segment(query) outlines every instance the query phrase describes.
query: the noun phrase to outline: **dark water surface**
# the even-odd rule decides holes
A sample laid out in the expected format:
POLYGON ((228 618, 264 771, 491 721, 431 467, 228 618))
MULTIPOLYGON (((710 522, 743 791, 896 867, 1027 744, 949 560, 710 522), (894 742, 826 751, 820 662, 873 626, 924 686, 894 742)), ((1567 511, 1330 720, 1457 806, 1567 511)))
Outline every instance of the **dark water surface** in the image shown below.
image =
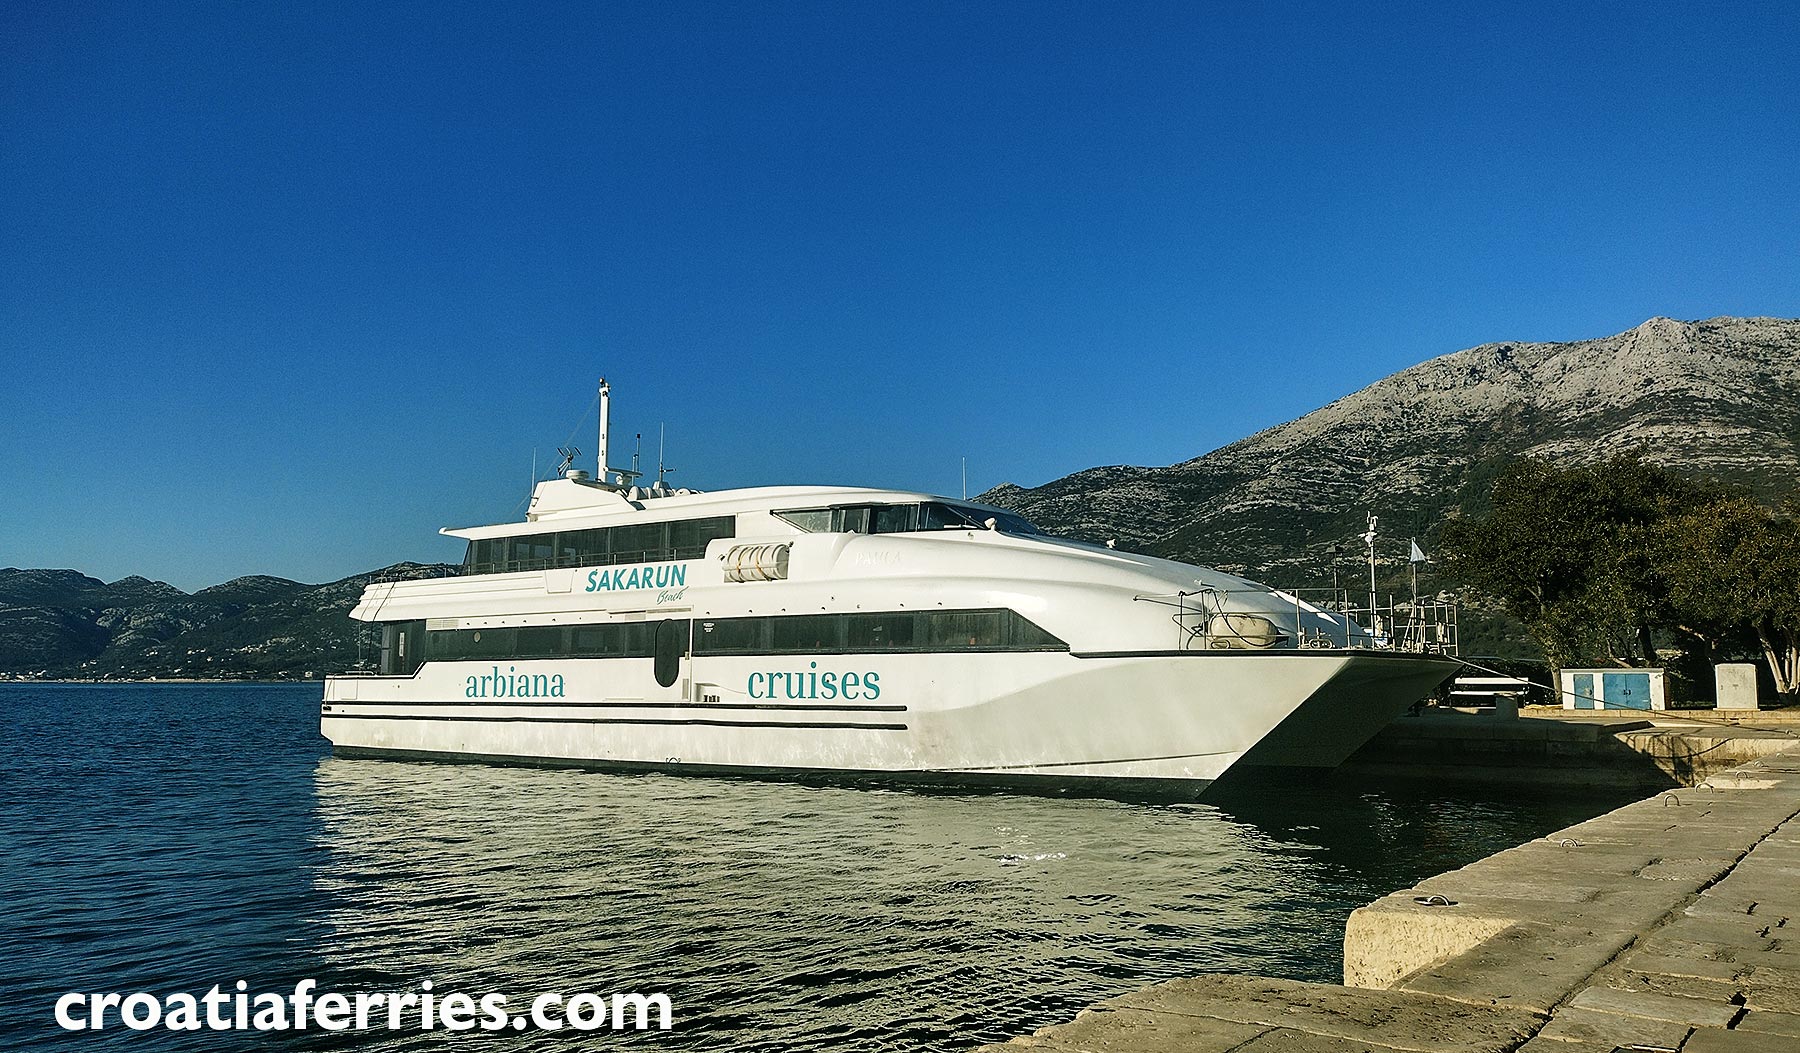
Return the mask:
POLYGON ((1065 1019, 1088 1003, 1162 979, 1217 969, 1326 981, 1340 979, 1342 923, 1350 910, 1384 893, 1612 807, 1624 798, 1458 790, 1302 777, 1222 792, 1212 803, 1178 806, 993 794, 926 793, 727 780, 335 759, 317 733, 317 685, 4 686, 0 698, 8 718, 0 746, 0 891, 0 1046, 139 1049, 318 1048, 319 1037, 122 1030, 65 1035, 52 1023, 54 997, 65 991, 196 991, 246 980, 250 992, 289 990, 304 977, 330 990, 503 992, 520 1009, 540 991, 665 991, 675 1004, 675 1030, 647 1035, 375 1031, 333 1036, 324 1048, 418 1049, 455 1041, 484 1050, 653 1046, 687 1050, 957 1050, 1065 1019))

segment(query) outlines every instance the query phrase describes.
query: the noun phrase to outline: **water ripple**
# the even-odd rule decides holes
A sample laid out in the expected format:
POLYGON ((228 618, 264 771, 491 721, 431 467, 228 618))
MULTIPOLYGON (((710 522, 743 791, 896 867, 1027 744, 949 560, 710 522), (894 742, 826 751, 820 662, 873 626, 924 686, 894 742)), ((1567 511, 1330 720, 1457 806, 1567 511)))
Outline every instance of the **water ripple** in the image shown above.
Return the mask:
MULTIPOLYGON (((0 743, 0 831, 7 902, 0 956, 0 1020, 12 1046, 165 1050, 288 1047, 395 1051, 436 1048, 453 1035, 381 1031, 321 1038, 112 1031, 71 1037, 54 1031, 49 1006, 61 991, 199 991, 245 979, 252 991, 284 989, 309 976, 328 989, 502 991, 521 1003, 539 991, 666 991, 678 1010, 673 1033, 605 1040, 690 1050, 958 1050, 1064 1019, 1087 1003, 1157 980, 1209 970, 1253 971, 1309 980, 1337 979, 1343 918, 1362 901, 1608 807, 1604 799, 1559 803, 1302 779, 1184 806, 332 758, 316 732, 318 689, 299 686, 0 687, 16 732, 0 743)), ((542 1035, 481 1035, 482 1050, 542 1049, 542 1035)))

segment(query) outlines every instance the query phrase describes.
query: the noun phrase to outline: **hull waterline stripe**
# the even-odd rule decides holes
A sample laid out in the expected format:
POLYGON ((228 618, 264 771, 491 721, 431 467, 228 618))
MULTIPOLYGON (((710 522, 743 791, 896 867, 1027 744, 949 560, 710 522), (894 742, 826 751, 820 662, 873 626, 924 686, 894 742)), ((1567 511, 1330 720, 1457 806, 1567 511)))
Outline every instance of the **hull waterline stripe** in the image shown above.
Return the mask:
POLYGON ((966 772, 1039 770, 1044 769, 1168 761, 1231 755, 1242 751, 1225 750, 1206 753, 1054 762, 1043 762, 1009 765, 994 765, 932 769, 938 771, 962 773, 966 772))
POLYGON ((505 723, 600 724, 811 729, 883 730, 901 731, 908 730, 906 724, 837 722, 740 721, 699 718, 623 718, 503 716, 468 715, 416 714, 332 713, 321 714, 323 719, 426 721, 505 723))
POLYGON ((836 705, 785 703, 705 703, 682 701, 615 700, 609 701, 542 701, 532 698, 525 700, 495 700, 446 702, 439 700, 335 700, 324 703, 323 710, 335 713, 334 706, 483 706, 488 707, 521 706, 533 708, 592 708, 749 710, 872 713, 905 712, 908 708, 903 705, 836 705))

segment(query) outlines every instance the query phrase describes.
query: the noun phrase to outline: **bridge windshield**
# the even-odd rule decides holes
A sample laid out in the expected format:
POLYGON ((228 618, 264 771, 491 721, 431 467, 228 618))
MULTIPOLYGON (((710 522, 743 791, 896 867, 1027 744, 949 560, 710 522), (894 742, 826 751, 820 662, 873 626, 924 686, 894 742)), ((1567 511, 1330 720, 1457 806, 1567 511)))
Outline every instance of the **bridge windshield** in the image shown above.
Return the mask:
POLYGON ((804 509, 778 510, 774 514, 805 532, 842 532, 872 534, 917 532, 957 529, 987 529, 987 520, 994 520, 996 529, 1004 533, 1027 536, 1050 536, 1030 521, 1013 513, 983 509, 951 503, 933 501, 910 504, 849 505, 804 509))

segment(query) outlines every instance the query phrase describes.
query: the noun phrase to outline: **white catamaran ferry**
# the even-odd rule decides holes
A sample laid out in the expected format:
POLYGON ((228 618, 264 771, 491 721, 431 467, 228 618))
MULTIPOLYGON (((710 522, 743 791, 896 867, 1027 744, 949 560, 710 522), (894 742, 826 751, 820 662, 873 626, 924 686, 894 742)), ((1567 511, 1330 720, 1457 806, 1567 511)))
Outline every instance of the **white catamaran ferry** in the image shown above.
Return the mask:
POLYGON ((995 785, 1041 781, 1127 790, 1195 791, 1239 763, 1333 767, 1455 670, 1441 622, 1408 649, 1391 617, 1365 627, 1347 613, 1214 570, 1048 536, 1011 511, 918 493, 828 486, 769 487, 705 493, 635 485, 605 468, 609 393, 602 381, 599 477, 575 470, 536 486, 525 522, 444 530, 469 542, 460 576, 369 584, 351 617, 381 626, 379 672, 327 678, 320 727, 339 754, 516 762, 640 770, 878 776, 883 780, 995 785))

